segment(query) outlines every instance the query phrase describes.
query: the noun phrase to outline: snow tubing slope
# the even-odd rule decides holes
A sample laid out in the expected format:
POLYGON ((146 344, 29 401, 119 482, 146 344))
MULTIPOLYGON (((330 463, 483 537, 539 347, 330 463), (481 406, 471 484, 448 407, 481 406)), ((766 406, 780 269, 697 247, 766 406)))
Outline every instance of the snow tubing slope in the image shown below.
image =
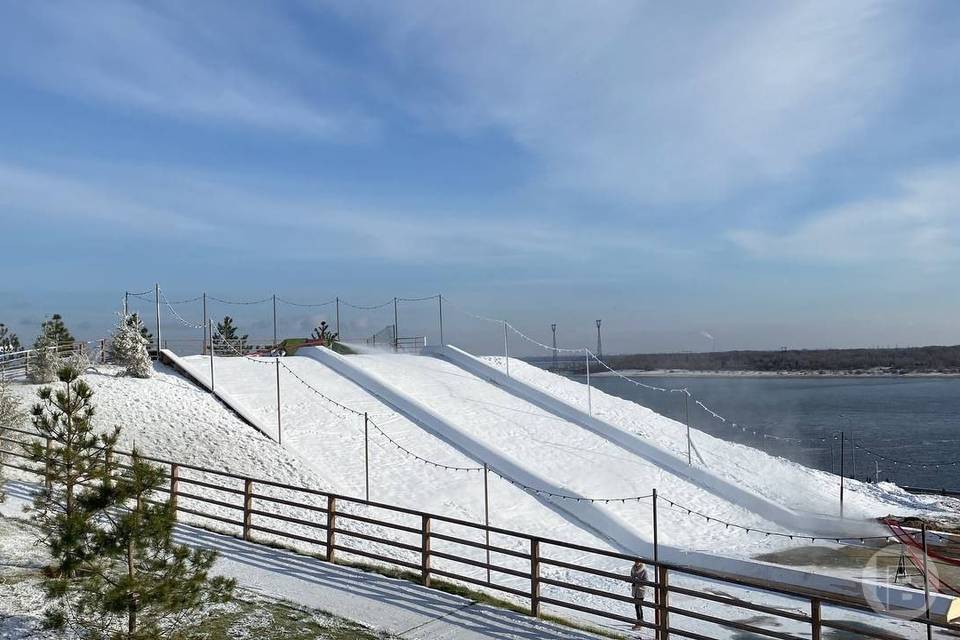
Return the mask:
MULTIPOLYGON (((553 492, 571 495, 577 494, 526 468, 519 462, 473 437, 415 398, 393 386, 377 374, 364 370, 345 357, 321 346, 298 350, 297 356, 313 359, 363 388, 425 430, 511 481, 553 492)), ((660 544, 659 555, 665 562, 723 574, 790 585, 799 590, 815 595, 826 591, 841 599, 856 603, 863 603, 864 583, 843 578, 808 573, 771 564, 685 550, 660 544)), ((537 495, 539 501, 575 525, 593 533, 624 553, 646 557, 652 557, 652 544, 636 534, 627 523, 588 502, 554 499, 544 495, 537 495)), ((894 609, 921 606, 923 593, 908 589, 876 583, 871 589, 894 609)), ((945 618, 954 602, 953 598, 931 596, 932 611, 945 618)))
POLYGON ((686 461, 616 426, 597 418, 558 398, 512 377, 460 349, 450 345, 441 347, 431 347, 424 350, 424 354, 439 357, 482 379, 489 381, 508 392, 558 417, 583 427, 627 451, 647 460, 658 467, 715 495, 722 500, 733 503, 752 511, 765 519, 794 531, 825 537, 864 536, 864 523, 796 512, 700 467, 688 465, 686 461))

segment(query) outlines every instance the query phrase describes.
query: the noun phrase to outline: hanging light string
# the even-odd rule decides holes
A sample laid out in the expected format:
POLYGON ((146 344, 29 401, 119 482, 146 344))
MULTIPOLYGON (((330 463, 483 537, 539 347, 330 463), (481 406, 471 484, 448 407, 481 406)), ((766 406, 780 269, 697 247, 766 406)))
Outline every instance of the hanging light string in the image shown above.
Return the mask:
POLYGON ((208 296, 209 299, 215 301, 226 304, 235 305, 253 305, 260 304, 272 301, 273 295, 263 299, 255 300, 240 301, 223 299, 212 296, 208 296))
POLYGON ((940 469, 942 467, 955 466, 960 465, 960 460, 947 461, 941 462, 912 462, 890 457, 876 452, 864 446, 858 442, 854 442, 855 447, 881 460, 897 465, 902 465, 911 468, 915 467, 927 469, 928 468, 940 469))
POLYGON ((291 301, 277 296, 276 301, 292 306, 308 308, 315 308, 327 306, 335 303, 337 300, 336 298, 332 299, 319 303, 300 303, 291 301))
POLYGON ((178 312, 173 305, 167 298, 164 292, 160 289, 160 295, 166 306, 171 312, 177 320, 185 326, 192 329, 203 330, 203 324, 193 324, 182 317, 178 312))
POLYGON ((153 288, 151 288, 147 290, 142 292, 126 292, 127 295, 132 296, 138 296, 136 297, 147 295, 153 292, 153 288))
POLYGON ((202 300, 203 296, 202 294, 191 298, 173 301, 167 301, 167 304, 172 305, 185 304, 195 302, 202 300))
POLYGON ((585 497, 577 495, 557 493, 540 488, 530 486, 515 480, 502 474, 493 468, 488 468, 491 473, 512 485, 528 493, 538 496, 543 496, 581 503, 620 503, 639 502, 653 498, 652 494, 637 496, 606 498, 585 497))
POLYGON ((708 523, 722 524, 726 528, 731 528, 744 531, 749 534, 753 533, 769 537, 778 537, 792 540, 831 541, 836 543, 857 541, 861 543, 871 540, 891 540, 893 536, 852 536, 830 537, 808 536, 768 530, 760 528, 747 526, 727 521, 723 519, 708 515, 697 510, 688 507, 662 496, 658 494, 658 500, 664 501, 675 511, 703 519, 708 523))
POLYGON ((386 307, 394 303, 395 299, 391 299, 381 304, 371 305, 360 305, 351 303, 342 299, 338 302, 343 305, 354 309, 361 310, 374 310, 386 307))
POLYGON ((399 301, 408 302, 418 302, 431 300, 438 299, 441 297, 438 293, 434 295, 421 297, 410 298, 406 298, 402 297, 396 299, 399 301))
POLYGON ((136 298, 146 302, 153 302, 156 301, 152 298, 146 297, 146 295, 154 291, 148 291, 143 293, 127 293, 128 296, 136 298))

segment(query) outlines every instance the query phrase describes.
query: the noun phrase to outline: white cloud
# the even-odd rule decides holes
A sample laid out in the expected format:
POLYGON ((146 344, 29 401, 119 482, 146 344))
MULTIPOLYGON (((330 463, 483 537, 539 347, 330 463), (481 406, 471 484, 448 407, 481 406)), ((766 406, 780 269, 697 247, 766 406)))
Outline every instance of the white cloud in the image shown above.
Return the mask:
POLYGON ((395 72, 416 79, 416 93, 397 88, 422 117, 464 131, 488 126, 503 130, 545 163, 544 181, 556 186, 577 187, 614 197, 643 202, 712 201, 749 186, 789 176, 819 154, 844 144, 901 85, 901 37, 909 22, 896 7, 872 1, 715 4, 503 2, 469 3, 450 12, 446 3, 430 0, 422 2, 346 4, 345 15, 371 23, 395 61, 395 72), (440 74, 440 81, 426 84, 418 75, 422 66, 440 74))
POLYGON ((756 257, 774 260, 794 260, 807 262, 856 265, 909 264, 935 269, 960 261, 960 163, 914 171, 901 180, 897 194, 891 197, 857 202, 812 213, 792 229, 780 232, 751 229, 734 230, 728 234, 730 240, 756 257))
POLYGON ((326 138, 353 139, 369 135, 375 126, 374 120, 346 105, 339 105, 324 87, 335 86, 343 75, 306 46, 291 24, 249 2, 241 8, 231 4, 103 2, 90 3, 53 2, 5 4, 0 24, 0 72, 39 86, 50 91, 123 108, 133 108, 163 115, 237 126, 248 126, 326 138))

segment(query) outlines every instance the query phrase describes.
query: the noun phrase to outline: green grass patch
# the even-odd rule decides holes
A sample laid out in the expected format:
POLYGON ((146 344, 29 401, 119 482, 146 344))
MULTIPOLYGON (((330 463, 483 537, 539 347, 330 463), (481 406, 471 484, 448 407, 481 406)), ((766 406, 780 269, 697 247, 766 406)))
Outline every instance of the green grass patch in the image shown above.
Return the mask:
POLYGON ((234 640, 238 638, 256 638, 260 640, 379 640, 391 637, 373 631, 351 621, 323 612, 312 611, 281 601, 266 600, 261 598, 247 599, 241 596, 235 599, 221 611, 213 612, 189 630, 192 634, 210 640, 234 640))

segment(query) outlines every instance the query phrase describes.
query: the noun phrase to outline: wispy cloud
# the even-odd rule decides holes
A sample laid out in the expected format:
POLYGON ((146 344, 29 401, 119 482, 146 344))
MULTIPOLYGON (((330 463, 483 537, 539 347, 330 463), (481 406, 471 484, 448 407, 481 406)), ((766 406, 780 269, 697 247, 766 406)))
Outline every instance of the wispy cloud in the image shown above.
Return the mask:
POLYGON ((542 161, 541 182, 558 188, 579 188, 616 200, 647 202, 714 201, 742 189, 785 177, 804 168, 809 159, 846 143, 899 88, 904 66, 898 50, 908 21, 895 6, 870 0, 848 2, 746 3, 668 5, 614 2, 574 4, 486 2, 445 10, 443 2, 427 1, 390 4, 348 2, 343 11, 354 20, 367 21, 394 60, 397 73, 420 67, 436 71, 428 90, 404 91, 411 109, 425 118, 464 132, 486 128, 501 129, 542 161))
POLYGON ((651 256, 664 253, 652 236, 636 231, 612 234, 551 225, 527 211, 516 212, 469 210, 408 210, 367 203, 356 197, 345 204, 305 188, 292 193, 287 188, 253 189, 223 175, 168 168, 164 172, 96 165, 96 174, 69 165, 41 169, 0 162, 0 205, 5 211, 76 228, 108 227, 112 237, 147 237, 174 242, 184 250, 241 250, 245 255, 270 254, 273 260, 368 259, 384 263, 413 264, 513 264, 548 259, 576 263, 590 260, 598 252, 643 252, 651 256))
POLYGON ((811 263, 888 265, 893 264, 938 268, 957 263, 960 258, 960 164, 950 164, 912 172, 901 179, 897 195, 880 199, 869 199, 810 213, 801 223, 782 231, 742 229, 732 231, 727 235, 734 243, 757 257, 772 260, 791 260, 811 263))
POLYGON ((333 89, 342 78, 342 72, 305 43, 290 21, 253 3, 243 6, 213 4, 109 2, 90 3, 51 2, 6 4, 0 27, 0 72, 56 93, 118 107, 220 125, 246 126, 327 138, 351 140, 368 136, 376 127, 375 120, 350 102, 339 101, 333 89))

